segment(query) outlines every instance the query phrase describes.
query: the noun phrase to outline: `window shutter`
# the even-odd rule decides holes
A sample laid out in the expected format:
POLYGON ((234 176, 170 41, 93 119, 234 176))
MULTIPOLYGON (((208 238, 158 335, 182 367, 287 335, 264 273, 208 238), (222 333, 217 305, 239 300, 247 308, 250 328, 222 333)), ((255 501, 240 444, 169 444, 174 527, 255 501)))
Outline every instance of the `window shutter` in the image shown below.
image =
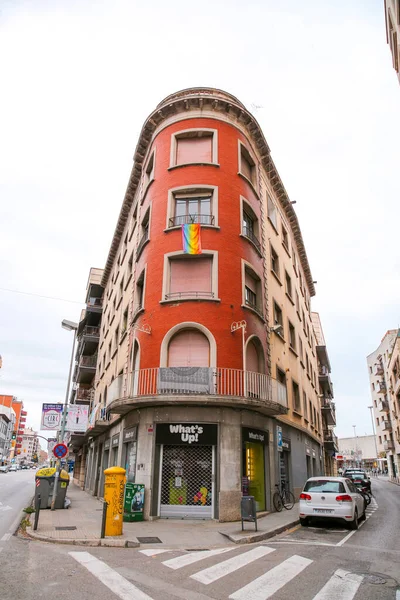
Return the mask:
POLYGON ((207 338, 201 332, 194 330, 185 330, 173 336, 168 348, 168 367, 209 367, 209 343, 207 338))
POLYGON ((183 292, 212 292, 211 281, 211 276, 212 258, 197 258, 195 259, 174 259, 170 261, 170 293, 183 292))
POLYGON ((199 163, 203 162, 212 163, 212 136, 205 136, 203 137, 177 138, 176 143, 176 165, 199 162, 199 163))

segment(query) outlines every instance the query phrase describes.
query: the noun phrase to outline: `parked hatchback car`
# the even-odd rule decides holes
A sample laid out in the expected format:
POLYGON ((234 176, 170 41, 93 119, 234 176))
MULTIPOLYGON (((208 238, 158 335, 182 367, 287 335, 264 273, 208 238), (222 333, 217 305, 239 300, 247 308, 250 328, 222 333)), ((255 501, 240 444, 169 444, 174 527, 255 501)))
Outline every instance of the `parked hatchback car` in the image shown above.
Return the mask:
POLYGON ((350 470, 346 470, 343 476, 350 479, 354 481, 362 482, 364 488, 365 487, 371 494, 371 483, 370 479, 365 471, 360 469, 359 470, 353 469, 348 469, 350 470))
POLYGON ((9 470, 9 466, 7 465, 1 465, 0 468, 0 473, 2 472, 7 473, 9 470))
POLYGON ((17 466, 13 464, 14 465, 11 465, 9 470, 11 471, 9 472, 13 471, 17 471, 17 466))
POLYGON ((351 529, 358 529, 359 520, 365 520, 366 516, 365 511, 365 500, 354 485, 350 479, 343 477, 313 477, 308 479, 300 496, 299 501, 299 507, 300 521, 301 525, 306 526, 310 519, 314 518, 330 520, 335 519, 339 519, 346 522, 351 529))

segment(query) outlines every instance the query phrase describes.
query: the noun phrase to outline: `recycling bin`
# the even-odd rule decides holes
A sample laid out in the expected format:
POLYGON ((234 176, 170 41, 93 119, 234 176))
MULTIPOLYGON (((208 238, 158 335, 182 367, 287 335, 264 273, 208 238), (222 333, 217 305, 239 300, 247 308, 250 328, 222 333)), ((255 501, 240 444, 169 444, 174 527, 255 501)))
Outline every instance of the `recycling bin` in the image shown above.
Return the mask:
MULTIPOLYGON (((52 468, 50 467, 37 470, 35 477, 35 505, 38 499, 38 495, 40 495, 40 509, 52 508, 51 507, 54 490, 56 468, 52 468)), ((57 493, 55 505, 55 509, 64 508, 66 494, 69 483, 69 476, 66 470, 61 470, 58 481, 57 488, 57 493)))

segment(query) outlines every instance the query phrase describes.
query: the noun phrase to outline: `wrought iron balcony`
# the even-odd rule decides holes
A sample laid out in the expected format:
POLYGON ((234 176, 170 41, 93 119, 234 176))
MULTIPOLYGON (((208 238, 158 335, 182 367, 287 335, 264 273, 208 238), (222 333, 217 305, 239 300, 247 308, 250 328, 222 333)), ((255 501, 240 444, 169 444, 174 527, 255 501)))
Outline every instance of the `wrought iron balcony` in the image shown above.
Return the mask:
POLYGON ((165 295, 165 300, 182 299, 193 299, 191 298, 200 299, 209 299, 215 297, 214 292, 206 291, 186 291, 184 292, 177 292, 169 293, 165 295))
POLYGON ((183 215, 171 217, 169 219, 169 228, 180 226, 184 224, 189 224, 198 223, 204 225, 214 226, 215 222, 215 216, 207 214, 194 214, 190 215, 183 215))
POLYGON ((264 315, 261 307, 258 306, 257 303, 251 301, 250 299, 246 298, 245 302, 246 306, 247 306, 253 310, 263 319, 264 319, 264 315))
POLYGON ((97 363, 97 353, 96 355, 92 355, 88 356, 84 355, 80 357, 79 363, 79 367, 81 368, 96 369, 97 363))
POLYGON ((255 234, 254 233, 252 229, 245 225, 243 225, 243 235, 249 239, 256 247, 260 254, 262 253, 261 245, 259 240, 255 234))
POLYGON ((287 410, 287 396, 286 387, 276 380, 265 374, 226 368, 196 367, 161 367, 134 371, 130 376, 126 390, 122 390, 122 379, 116 378, 109 389, 108 396, 110 400, 106 403, 112 413, 123 414, 131 410, 133 406, 142 406, 162 403, 171 404, 182 402, 188 405, 200 402, 208 405, 252 408, 269 415, 285 414, 287 410))
POLYGON ((93 389, 78 388, 76 394, 76 400, 85 401, 90 402, 93 396, 93 389))

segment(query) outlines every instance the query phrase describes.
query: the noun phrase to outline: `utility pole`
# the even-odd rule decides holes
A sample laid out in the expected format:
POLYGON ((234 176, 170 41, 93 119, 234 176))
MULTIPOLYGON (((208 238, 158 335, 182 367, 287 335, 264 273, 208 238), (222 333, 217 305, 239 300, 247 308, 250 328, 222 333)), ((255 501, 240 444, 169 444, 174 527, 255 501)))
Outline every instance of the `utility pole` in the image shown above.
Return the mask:
POLYGON ((372 428, 374 439, 375 448, 376 454, 376 466, 377 468, 379 464, 378 457, 378 452, 376 435, 375 428, 373 413, 373 406, 368 406, 368 407, 370 411, 371 418, 372 428))
POLYGON ((355 446, 355 467, 357 467, 358 451, 357 441, 356 430, 356 425, 353 425, 354 432, 355 446))

